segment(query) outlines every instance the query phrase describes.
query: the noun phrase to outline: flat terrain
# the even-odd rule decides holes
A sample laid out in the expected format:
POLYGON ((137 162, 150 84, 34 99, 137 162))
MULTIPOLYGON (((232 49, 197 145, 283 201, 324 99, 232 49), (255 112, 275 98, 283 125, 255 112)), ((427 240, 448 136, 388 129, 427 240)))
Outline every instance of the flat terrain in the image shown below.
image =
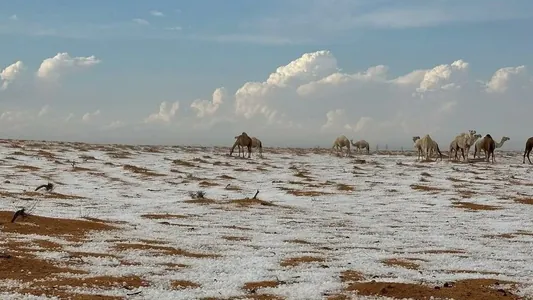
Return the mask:
POLYGON ((7 299, 134 299, 385 299, 389 298, 524 299, 533 297, 533 193, 532 166, 523 163, 520 153, 496 151, 496 163, 417 162, 412 153, 357 154, 350 158, 337 156, 324 149, 265 149, 265 158, 240 159, 228 156, 228 148, 127 146, 4 140, 0 142, 2 183, 0 194, 0 299, 7 299), (23 207, 28 215, 11 222, 14 212, 23 207), (55 186, 52 191, 34 188, 50 182, 55 186))

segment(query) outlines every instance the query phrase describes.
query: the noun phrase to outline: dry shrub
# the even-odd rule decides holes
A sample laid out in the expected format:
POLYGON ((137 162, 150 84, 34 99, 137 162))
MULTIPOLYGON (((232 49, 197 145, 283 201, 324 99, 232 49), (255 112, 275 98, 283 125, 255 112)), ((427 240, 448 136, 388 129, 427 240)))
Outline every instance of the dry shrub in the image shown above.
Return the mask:
POLYGON ((331 193, 324 192, 320 191, 312 190, 297 190, 289 189, 288 188, 287 193, 290 194, 297 196, 301 196, 314 197, 324 195, 331 195, 331 193))
POLYGON ((227 175, 221 175, 219 176, 218 177, 218 178, 226 180, 233 180, 237 178, 227 175))
POLYGON ((141 167, 133 166, 134 165, 125 164, 127 165, 123 165, 123 169, 129 171, 133 173, 142 175, 147 176, 165 176, 164 174, 156 173, 145 168, 141 167))
POLYGON ((466 209, 470 211, 489 210, 497 210, 502 208, 498 206, 496 206, 489 205, 470 203, 472 202, 453 202, 453 207, 466 209))
POLYGON ((70 170, 74 172, 89 171, 97 171, 94 169, 89 168, 74 166, 76 167, 71 168, 70 170))
POLYGON ((267 206, 274 207, 279 206, 275 204, 270 202, 257 199, 252 199, 246 198, 244 199, 239 199, 231 200, 224 203, 232 204, 243 207, 254 206, 258 205, 263 206, 267 206))
POLYGON ((218 186, 219 184, 207 181, 201 181, 199 184, 200 187, 207 187, 218 186))
POLYGON ((173 280, 170 285, 172 289, 177 290, 193 288, 197 288, 201 287, 201 285, 190 281, 184 280, 173 280))
POLYGON ((532 205, 533 205, 533 198, 517 198, 513 200, 515 201, 515 202, 523 204, 532 205))
POLYGON ((337 185, 337 189, 341 191, 354 191, 354 187, 352 186, 340 183, 338 184, 337 185))
POLYGON ((326 260, 325 259, 321 257, 311 256, 300 256, 302 257, 297 257, 289 258, 285 259, 280 262, 280 266, 285 267, 294 267, 307 263, 319 262, 323 262, 326 260))
POLYGON ((196 167, 196 165, 190 162, 181 160, 180 159, 176 159, 172 161, 173 164, 187 167, 196 167))
POLYGON ((437 192, 443 191, 443 189, 435 187, 428 186, 424 185, 412 184, 409 186, 414 190, 430 192, 436 193, 437 192))
POLYGON ((46 199, 65 199, 63 200, 72 199, 84 199, 86 198, 82 196, 72 195, 68 195, 55 192, 50 192, 42 193, 34 191, 27 191, 21 194, 24 196, 31 197, 38 197, 42 196, 46 199))
POLYGON ((250 241, 251 239, 247 237, 235 236, 223 236, 220 238, 230 241, 250 241))
POLYGON ((481 300, 512 299, 520 299, 520 297, 510 292, 498 287, 492 288, 501 284, 511 284, 511 282, 507 282, 494 279, 467 279, 451 283, 447 283, 443 286, 431 286, 418 284, 387 282, 378 282, 374 281, 368 282, 358 282, 350 284, 346 289, 348 291, 357 291, 357 294, 363 296, 384 296, 394 298, 412 298, 415 294, 417 299, 429 299, 432 297, 440 299, 458 299, 481 300))
POLYGON ((307 241, 299 239, 291 239, 289 240, 284 240, 284 242, 297 244, 301 244, 310 245, 311 243, 307 241))
POLYGON ((261 288, 274 288, 279 286, 280 285, 280 281, 266 280, 264 281, 248 282, 244 284, 243 289, 245 290, 254 291, 261 288))
POLYGON ((16 166, 15 167, 15 168, 23 171, 36 171, 40 170, 40 168, 35 166, 25 165, 18 165, 16 166))
POLYGON ((394 258, 390 259, 386 259, 382 260, 382 263, 389 266, 397 267, 401 267, 409 269, 413 269, 415 270, 419 268, 419 265, 406 259, 399 259, 394 258))
POLYGON ((145 214, 141 215, 141 217, 151 219, 157 219, 155 220, 164 219, 180 219, 187 218, 189 217, 185 215, 181 215, 171 214, 166 213, 164 214, 145 214))
POLYGON ((194 258, 216 258, 221 256, 217 254, 212 254, 196 253, 181 249, 168 246, 154 245, 138 243, 117 243, 113 248, 119 251, 132 250, 141 250, 153 252, 165 255, 172 255, 189 257, 194 258))

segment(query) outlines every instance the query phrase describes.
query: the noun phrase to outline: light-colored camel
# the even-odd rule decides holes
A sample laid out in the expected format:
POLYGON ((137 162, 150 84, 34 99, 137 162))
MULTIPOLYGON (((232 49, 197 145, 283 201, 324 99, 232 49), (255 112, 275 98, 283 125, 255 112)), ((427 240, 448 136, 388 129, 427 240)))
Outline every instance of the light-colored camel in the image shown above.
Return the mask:
POLYGON ((263 154, 262 141, 255 137, 252 137, 252 148, 258 148, 260 157, 263 157, 263 154))
POLYGON ((494 158, 495 142, 492 138, 490 134, 488 134, 480 141, 482 141, 481 146, 480 144, 482 150, 484 150, 485 154, 485 158, 488 163, 489 161, 489 159, 492 154, 492 163, 496 162, 495 161, 494 158))
MULTIPOLYGON (((252 138, 250 138, 245 132, 241 132, 243 133, 239 136, 237 138, 231 150, 229 155, 232 156, 232 154, 236 146, 238 146, 247 147, 248 151, 248 158, 252 157, 251 156, 252 138)), ((243 152, 243 158, 244 156, 244 150, 243 152)), ((240 154, 239 152, 239 156, 240 158, 240 154)))
POLYGON ((425 157, 425 160, 430 160, 432 156, 433 153, 438 153, 441 160, 442 160, 442 153, 441 153, 438 145, 427 133, 424 137, 418 140, 419 142, 420 147, 425 157))
POLYGON ((454 141, 456 142, 455 144, 452 142, 456 147, 455 148, 455 156, 457 159, 457 154, 460 149, 462 154, 463 160, 468 160, 468 155, 470 148, 475 142, 477 139, 481 138, 481 135, 477 134, 475 130, 469 130, 469 132, 467 133, 463 133, 455 137, 454 141), (466 158, 465 155, 465 151, 466 153, 466 158))
MULTIPOLYGON (((481 151, 484 151, 481 146, 484 141, 484 139, 480 139, 475 143, 474 152, 474 158, 476 158, 476 155, 479 156, 481 151)), ((495 149, 500 148, 501 148, 506 141, 510 140, 510 138, 506 136, 504 136, 500 139, 502 140, 498 143, 495 143, 495 149)))
MULTIPOLYGON (((252 149, 254 148, 258 148, 260 157, 263 157, 263 152, 262 143, 259 139, 255 137, 251 137, 252 141, 252 149)), ((240 157, 241 150, 243 147, 241 145, 237 145, 239 151, 239 155, 240 157)), ((235 139, 237 139, 241 136, 235 136, 235 139)), ((244 154, 244 149, 242 151, 244 154)))
POLYGON ((420 160, 423 154, 422 149, 420 136, 413 136, 412 141, 413 139, 414 147, 415 151, 417 151, 417 160, 420 160))
POLYGON ((351 154, 350 153, 350 142, 347 138, 346 136, 342 135, 337 138, 336 139, 333 144, 332 149, 335 149, 342 152, 342 148, 345 147, 347 148, 347 155, 351 154))
POLYGON ((366 149, 368 155, 369 153, 369 143, 365 140, 360 140, 354 143, 352 138, 352 140, 350 140, 351 144, 357 149, 358 152, 361 149, 366 149))

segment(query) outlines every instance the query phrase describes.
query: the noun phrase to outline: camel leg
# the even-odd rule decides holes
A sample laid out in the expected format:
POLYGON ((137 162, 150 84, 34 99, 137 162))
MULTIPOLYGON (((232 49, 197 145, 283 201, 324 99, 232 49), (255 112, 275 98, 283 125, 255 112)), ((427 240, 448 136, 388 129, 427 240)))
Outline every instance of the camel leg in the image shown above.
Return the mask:
POLYGON ((530 154, 531 150, 528 150, 527 153, 527 157, 530 165, 531 164, 532 164, 531 160, 530 159, 530 154))
MULTIPOLYGON (((248 146, 248 158, 251 158, 251 146, 248 146)), ((243 153, 244 155, 244 152, 243 153)))

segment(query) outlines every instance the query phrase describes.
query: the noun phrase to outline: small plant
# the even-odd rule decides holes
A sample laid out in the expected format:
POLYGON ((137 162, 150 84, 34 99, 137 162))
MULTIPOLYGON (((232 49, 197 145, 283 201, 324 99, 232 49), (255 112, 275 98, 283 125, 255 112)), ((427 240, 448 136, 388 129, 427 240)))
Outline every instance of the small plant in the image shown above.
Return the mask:
POLYGON ((193 199, 204 199, 205 195, 205 192, 203 191, 198 191, 194 192, 190 191, 189 194, 189 196, 193 199))

